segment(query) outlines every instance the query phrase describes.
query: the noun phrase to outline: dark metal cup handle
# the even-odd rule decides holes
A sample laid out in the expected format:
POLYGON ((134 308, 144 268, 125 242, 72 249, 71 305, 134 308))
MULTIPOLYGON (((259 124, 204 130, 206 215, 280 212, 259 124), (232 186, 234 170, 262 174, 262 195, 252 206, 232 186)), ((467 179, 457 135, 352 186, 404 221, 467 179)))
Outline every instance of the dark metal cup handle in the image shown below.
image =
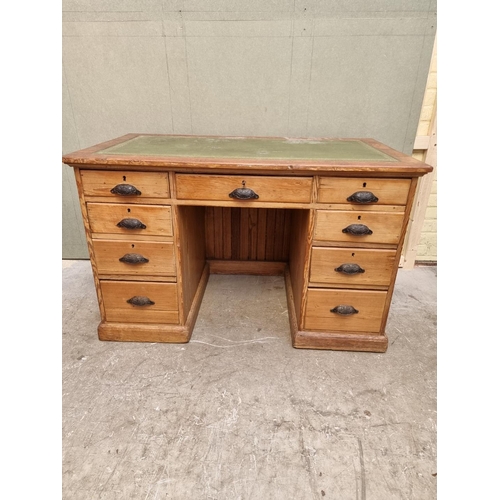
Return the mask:
POLYGON ((129 303, 135 306, 140 306, 153 305, 156 303, 148 298, 149 297, 143 296, 135 296, 127 300, 127 303, 129 303))
POLYGON ((119 227, 127 229, 146 229, 147 226, 140 221, 140 220, 132 218, 125 218, 120 221, 117 225, 119 227))
POLYGON ((119 261, 124 263, 133 264, 148 263, 149 259, 139 254, 133 253, 128 253, 119 259, 119 261))
POLYGON ((372 192, 366 191, 359 191, 354 193, 346 199, 348 200, 346 201, 363 204, 366 203, 375 203, 379 201, 379 200, 372 192))
POLYGON ((242 200, 257 199, 260 197, 251 189, 245 187, 246 183, 245 181, 242 181, 242 185, 243 187, 235 189, 230 194, 229 192, 229 197, 238 199, 242 200))
POLYGON ((353 263, 345 263, 336 268, 335 269, 336 272, 340 272, 342 273, 351 275, 352 274, 364 273, 366 271, 357 264, 353 263))
POLYGON ((352 224, 341 230, 344 233, 346 233, 354 235, 370 235, 374 232, 365 225, 361 224, 352 224))
POLYGON ((359 311, 352 306, 350 305, 339 305, 334 308, 329 311, 340 315, 351 315, 359 313, 359 311))
POLYGON ((138 196, 142 194, 135 186, 128 184, 119 184, 110 190, 111 193, 114 194, 122 196, 138 196))

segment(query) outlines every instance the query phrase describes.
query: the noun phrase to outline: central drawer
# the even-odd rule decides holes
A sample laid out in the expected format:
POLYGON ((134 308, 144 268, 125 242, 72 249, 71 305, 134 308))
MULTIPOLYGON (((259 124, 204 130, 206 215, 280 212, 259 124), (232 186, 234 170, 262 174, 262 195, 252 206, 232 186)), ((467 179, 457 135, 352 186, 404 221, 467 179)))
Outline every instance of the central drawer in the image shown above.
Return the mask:
POLYGON ((229 175, 211 175, 177 174, 176 179, 176 190, 177 198, 181 200, 232 201, 244 200, 248 203, 253 201, 266 202, 293 203, 307 203, 311 202, 312 184, 312 178, 306 177, 283 177, 243 175, 239 176, 229 175), (245 195, 249 197, 237 198, 245 195))
POLYGON ((101 281, 101 287, 106 318, 109 322, 154 323, 160 323, 177 324, 179 320, 178 315, 178 306, 177 283, 140 282, 128 281, 101 281))

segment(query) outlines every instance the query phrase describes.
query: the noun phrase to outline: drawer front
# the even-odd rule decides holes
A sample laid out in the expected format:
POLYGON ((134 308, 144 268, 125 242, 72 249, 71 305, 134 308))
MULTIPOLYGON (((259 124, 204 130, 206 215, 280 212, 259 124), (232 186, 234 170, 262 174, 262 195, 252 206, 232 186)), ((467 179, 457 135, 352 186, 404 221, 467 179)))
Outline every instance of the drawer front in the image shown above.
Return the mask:
POLYGON ((168 173, 142 172, 112 171, 86 170, 82 170, 81 174, 84 196, 105 196, 114 199, 118 202, 131 199, 140 201, 141 198, 169 198, 169 186, 168 173))
POLYGON ((395 262, 396 250, 344 248, 313 247, 312 251, 310 273, 310 282, 328 285, 337 285, 348 286, 353 284, 360 285, 374 285, 389 286, 395 262))
POLYGON ((95 239, 93 243, 96 264, 99 274, 135 275, 139 276, 143 275, 156 276, 175 276, 175 267, 174 246, 172 242, 125 241, 123 240, 101 240, 95 239))
POLYGON ((305 318, 305 330, 334 331, 374 334, 380 332, 387 292, 383 291, 328 290, 322 289, 308 289, 305 318), (340 305, 351 306, 359 312, 349 315, 343 315, 330 311, 340 305))
POLYGON ((318 197, 319 203, 331 203, 340 204, 351 203, 354 205, 365 204, 360 201, 369 199, 368 194, 355 194, 360 192, 373 194, 378 200, 369 202, 372 205, 405 205, 407 201, 411 182, 411 179, 382 179, 362 178, 320 177, 319 184, 318 197), (353 196, 351 200, 347 199, 353 196))
POLYGON ((382 212, 334 211, 318 210, 314 235, 314 239, 319 241, 346 242, 375 243, 398 244, 401 235, 404 213, 382 212), (364 226, 372 233, 370 234, 350 234, 349 229, 358 232, 359 226, 364 226))
POLYGON ((214 201, 244 201, 251 204, 253 201, 264 202, 295 203, 307 203, 311 202, 312 178, 259 176, 203 175, 179 174, 176 177, 176 190, 178 199, 214 201), (241 200, 236 197, 240 192, 242 188, 253 191, 258 197, 241 200), (229 195, 238 189, 234 196, 229 195))
POLYGON ((161 323, 178 324, 178 309, 177 284, 172 283, 139 282, 123 281, 101 281, 101 287, 106 318, 106 321, 126 323, 161 323), (155 304, 133 305, 127 301, 136 297, 148 298, 155 304))
POLYGON ((92 232, 97 233, 106 233, 147 235, 168 236, 172 236, 172 229, 171 208, 167 206, 141 205, 133 204, 128 205, 124 204, 87 203, 89 219, 92 232), (128 220, 133 220, 129 224, 132 228, 123 227, 117 226, 117 224, 126 224, 128 220), (133 228, 137 223, 141 223, 145 228, 141 227, 133 228))

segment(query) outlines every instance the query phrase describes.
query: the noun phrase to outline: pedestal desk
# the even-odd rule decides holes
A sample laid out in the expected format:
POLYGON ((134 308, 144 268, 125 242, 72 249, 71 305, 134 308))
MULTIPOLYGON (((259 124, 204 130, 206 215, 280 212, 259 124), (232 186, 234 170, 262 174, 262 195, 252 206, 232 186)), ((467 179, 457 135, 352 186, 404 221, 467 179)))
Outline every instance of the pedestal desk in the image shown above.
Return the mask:
POLYGON ((74 168, 101 318, 97 334, 102 341, 189 342, 210 273, 284 275, 293 347, 302 348, 384 352, 387 348, 386 325, 402 246, 419 177, 431 171, 432 167, 370 139, 307 139, 129 134, 64 156, 62 161, 74 168))

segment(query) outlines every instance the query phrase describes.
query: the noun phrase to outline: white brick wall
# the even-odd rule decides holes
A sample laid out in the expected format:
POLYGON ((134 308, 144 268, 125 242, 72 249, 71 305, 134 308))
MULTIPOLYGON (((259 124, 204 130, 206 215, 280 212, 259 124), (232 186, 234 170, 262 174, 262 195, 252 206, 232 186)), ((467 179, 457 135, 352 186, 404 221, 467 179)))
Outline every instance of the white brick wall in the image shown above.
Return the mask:
MULTIPOLYGON (((433 172, 434 178, 425 214, 425 218, 417 250, 416 262, 421 261, 437 261, 437 176, 433 172)), ((426 89, 424 96, 421 114, 417 131, 417 135, 422 136, 426 136, 431 133, 432 119, 436 107, 437 97, 437 56, 436 49, 434 49, 426 89)), ((419 160, 425 161, 425 151, 421 151, 415 150, 412 155, 419 160)))

